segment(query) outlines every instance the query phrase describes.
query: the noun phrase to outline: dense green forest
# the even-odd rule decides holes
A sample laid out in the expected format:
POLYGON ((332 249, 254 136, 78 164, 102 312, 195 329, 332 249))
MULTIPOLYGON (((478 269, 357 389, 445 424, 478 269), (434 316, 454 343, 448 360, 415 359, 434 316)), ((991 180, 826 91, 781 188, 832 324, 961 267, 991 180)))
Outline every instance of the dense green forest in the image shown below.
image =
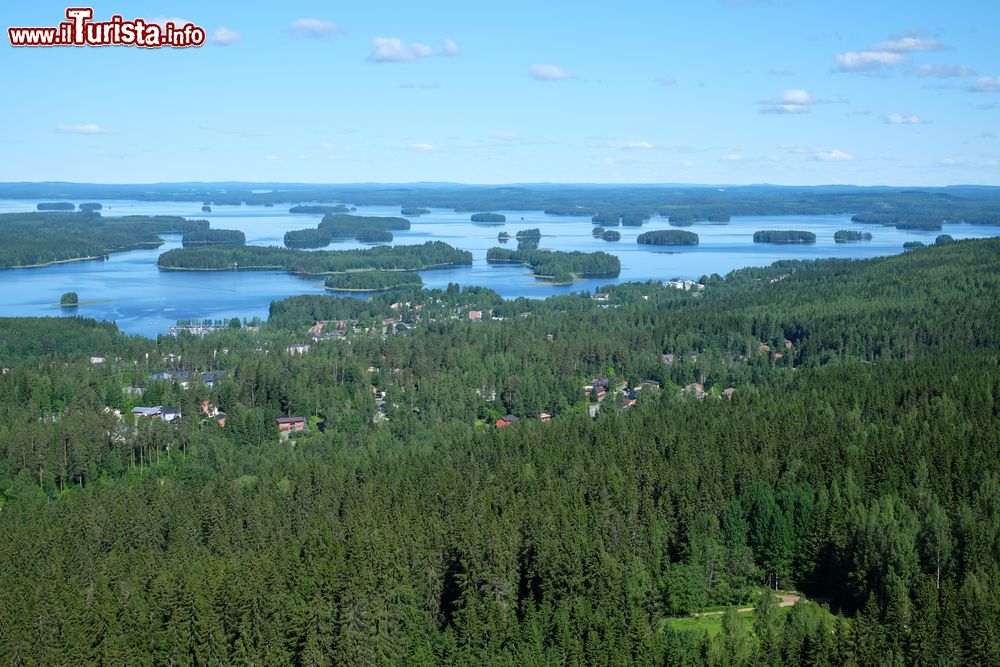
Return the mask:
POLYGON ((815 243, 816 239, 815 233, 806 231, 794 230, 761 230, 754 233, 753 238, 753 243, 792 244, 808 244, 815 243))
POLYGON ((59 212, 0 213, 0 268, 31 266, 76 259, 106 257, 109 253, 141 248, 156 247, 164 243, 159 234, 188 232, 208 229, 209 223, 204 220, 189 220, 174 216, 143 216, 103 217, 97 212, 59 212))
POLYGON ((150 340, 122 336, 109 324, 80 319, 0 319, 0 440, 0 657, 13 664, 769 664, 994 664, 1000 652, 1000 339, 1000 240, 953 242, 878 260, 791 262, 704 278, 700 296, 651 283, 608 286, 606 303, 584 294, 507 302, 485 289, 410 290, 364 300, 309 296, 276 302, 264 328, 150 340), (582 387, 603 375, 613 382, 656 380, 629 410, 617 391, 604 398, 593 420, 582 387), (173 367, 227 372, 213 387, 152 380, 149 374, 173 367), (319 321, 348 330, 347 339, 315 343, 305 355, 285 352, 319 321), (713 634, 700 631, 686 613, 722 605, 758 606, 754 613, 725 612, 713 634), (177 425, 129 417, 134 405, 176 405, 184 416, 177 425), (309 433, 281 442, 273 419, 292 415, 310 419, 309 433), (767 587, 802 590, 807 599, 780 610, 767 587), (228 413, 224 428, 199 413, 206 400, 228 413), (384 335, 381 322, 388 317, 413 324, 405 334, 384 335), (500 431, 482 423, 510 411, 522 420, 500 431), (702 401, 680 391, 696 381, 706 389, 702 401), (469 321, 469 309, 493 312, 491 321, 469 321), (380 409, 371 387, 387 392, 380 409))
POLYGON ((523 247, 520 243, 517 251, 495 247, 487 250, 487 263, 517 263, 530 267, 537 277, 550 279, 555 282, 569 282, 578 277, 615 277, 620 273, 621 267, 620 261, 616 256, 601 252, 592 253, 539 250, 535 247, 523 247))
POLYGON ((657 230, 640 234, 637 238, 637 242, 641 244, 662 245, 676 245, 691 246, 698 245, 699 241, 698 235, 692 232, 677 230, 657 230))
POLYGON ((172 249, 158 256, 158 266, 165 270, 215 271, 220 270, 285 270, 296 274, 317 275, 360 269, 403 270, 415 270, 472 264, 472 255, 467 251, 459 250, 442 242, 429 241, 421 245, 381 246, 362 250, 308 251, 269 246, 252 246, 172 249))
POLYGON ((44 202, 37 204, 37 211, 73 211, 76 209, 76 205, 70 202, 44 202))
POLYGON ((610 241, 612 242, 621 240, 621 233, 615 230, 606 230, 601 234, 601 238, 606 241, 610 241))
POLYGON ((285 233, 283 238, 283 242, 286 247, 302 249, 311 248, 320 248, 325 247, 331 243, 333 239, 332 233, 328 229, 310 228, 298 230, 292 230, 285 233))
POLYGON ((834 233, 834 241, 838 243, 857 241, 865 241, 872 240, 873 236, 870 232, 863 232, 855 230, 840 230, 834 233))
POLYGON ((336 291, 381 291, 402 288, 420 288, 423 283, 419 273, 407 271, 355 271, 346 273, 327 276, 325 283, 326 288, 336 291))
POLYGON ((393 238, 392 232, 386 229, 367 228, 358 231, 355 235, 356 240, 363 243, 388 243, 392 242, 393 238))
POLYGON ((401 207, 401 216, 419 216, 430 213, 430 209, 419 207, 401 207))
POLYGON ((182 240, 182 244, 184 248, 193 247, 225 245, 245 245, 246 241, 244 232, 237 230, 213 229, 200 229, 184 233, 182 240))

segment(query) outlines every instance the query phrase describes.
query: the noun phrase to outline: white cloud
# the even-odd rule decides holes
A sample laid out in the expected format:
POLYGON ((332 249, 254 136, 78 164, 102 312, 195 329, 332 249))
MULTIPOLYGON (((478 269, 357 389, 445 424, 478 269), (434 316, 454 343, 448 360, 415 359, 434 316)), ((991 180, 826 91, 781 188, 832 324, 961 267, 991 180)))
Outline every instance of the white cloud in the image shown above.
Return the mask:
POLYGON ((327 150, 331 150, 336 148, 336 144, 334 142, 326 141, 321 141, 317 146, 322 149, 327 150))
POLYGON ((230 30, 225 27, 221 27, 214 32, 209 41, 214 44, 221 46, 227 46, 232 45, 241 40, 241 34, 230 30))
POLYGON ((497 132, 492 135, 492 138, 503 141, 514 141, 520 138, 517 133, 509 132, 497 132))
POLYGON ((444 41, 444 49, 436 53, 431 47, 417 42, 408 44, 397 38, 375 37, 373 41, 373 48, 367 59, 369 62, 378 63, 401 62, 413 62, 423 58, 434 56, 456 56, 459 52, 459 47, 455 42, 449 39, 444 41))
POLYGON ((826 100, 815 97, 803 89, 787 89, 777 98, 760 102, 761 108, 761 113, 778 114, 799 114, 808 113, 814 105, 827 102, 826 100))
POLYGON ((814 159, 825 162, 834 162, 849 161, 854 159, 852 154, 835 149, 827 151, 819 151, 814 154, 814 159))
POLYGON ((435 148, 432 144, 426 143, 412 143, 407 146, 407 148, 414 151, 423 152, 431 151, 435 148))
POLYGON ((845 72, 871 71, 887 67, 895 67, 907 61, 906 57, 897 52, 891 51, 866 50, 859 52, 849 52, 837 55, 835 60, 839 70, 845 72))
POLYGON ((102 134, 107 131, 102 126, 92 123, 87 124, 73 125, 58 125, 56 128, 57 131, 62 133, 83 134, 102 134))
POLYGON ((555 81, 573 78, 574 74, 555 65, 549 64, 531 64, 530 71, 532 77, 540 81, 555 81))
POLYGON ((885 115, 881 117, 882 121, 887 124, 897 125, 912 124, 918 124, 921 122, 918 116, 911 114, 890 113, 892 114, 885 115))
POLYGON ((969 89, 974 92, 1000 92, 1000 76, 996 77, 983 76, 977 79, 975 83, 971 85, 969 89))
POLYGON ((324 38, 332 34, 344 34, 344 29, 331 21, 314 18, 301 18, 293 22, 290 27, 290 32, 295 35, 299 36, 317 38, 324 38))
POLYGON ((731 162, 741 161, 744 157, 741 153, 730 153, 724 157, 724 160, 731 162))
POLYGON ((915 35, 894 38, 877 44, 872 47, 872 51, 907 52, 914 52, 937 51, 941 50, 945 47, 938 40, 931 38, 926 39, 915 35))
POLYGON ((653 144, 647 141, 613 141, 608 144, 610 147, 626 149, 639 149, 646 150, 654 148, 653 144))
POLYGON ((280 160, 279 156, 272 154, 265 154, 264 159, 271 161, 280 160))
POLYGON ((664 86, 672 86, 677 83, 675 78, 671 76, 662 76, 655 79, 658 83, 664 86))
POLYGON ((960 65, 937 65, 925 64, 918 67, 916 71, 918 77, 947 78, 952 78, 969 76, 973 76, 977 73, 970 68, 960 65))

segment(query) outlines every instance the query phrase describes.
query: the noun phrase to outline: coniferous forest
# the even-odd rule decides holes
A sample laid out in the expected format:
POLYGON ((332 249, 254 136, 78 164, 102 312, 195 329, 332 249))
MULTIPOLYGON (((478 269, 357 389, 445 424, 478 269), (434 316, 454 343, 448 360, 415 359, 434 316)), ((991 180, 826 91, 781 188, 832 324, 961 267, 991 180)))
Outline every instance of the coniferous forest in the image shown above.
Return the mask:
MULTIPOLYGON (((504 665, 775 665, 998 664, 1000 641, 1000 239, 944 243, 881 259, 797 261, 701 277, 704 290, 688 292, 656 283, 607 286, 599 300, 586 294, 506 301, 484 288, 402 289, 363 300, 304 295, 275 303, 261 328, 236 326, 204 336, 126 337, 111 324, 78 318, 0 318, 0 659, 9 664, 504 665), (142 406, 172 406, 182 416, 174 421, 131 414, 142 406), (301 417, 305 429, 282 438, 276 419, 301 417)), ((252 264, 248 248, 171 250, 176 267, 204 268, 218 257, 252 264)), ((577 264, 532 250, 509 258, 574 273, 577 264)), ((328 271, 357 257, 316 253, 328 271)), ((354 252, 369 264, 389 262, 379 250, 354 252)), ((295 251, 267 249, 287 269, 295 251)), ((454 249, 427 246, 422 263, 454 249)))

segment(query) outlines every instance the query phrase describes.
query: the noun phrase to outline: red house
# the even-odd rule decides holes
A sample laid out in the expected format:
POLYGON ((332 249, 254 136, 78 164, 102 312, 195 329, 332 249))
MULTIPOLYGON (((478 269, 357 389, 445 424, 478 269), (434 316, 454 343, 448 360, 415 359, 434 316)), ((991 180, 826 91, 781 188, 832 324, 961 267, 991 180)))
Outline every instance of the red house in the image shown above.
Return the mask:
POLYGON ((304 431, 305 427, 305 419, 301 417, 288 417, 286 418, 278 418, 276 421, 278 427, 281 431, 288 432, 295 432, 304 431))
POLYGON ((515 415, 509 414, 496 420, 496 428, 503 428, 519 420, 515 415))

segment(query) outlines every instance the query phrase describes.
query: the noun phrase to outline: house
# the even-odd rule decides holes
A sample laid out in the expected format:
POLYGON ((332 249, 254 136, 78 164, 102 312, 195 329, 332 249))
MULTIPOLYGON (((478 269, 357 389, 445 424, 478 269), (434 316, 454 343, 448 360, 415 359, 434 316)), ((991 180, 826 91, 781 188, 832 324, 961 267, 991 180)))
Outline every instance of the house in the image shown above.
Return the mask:
POLYGON ((727 398, 731 399, 733 395, 735 392, 735 388, 731 387, 729 387, 723 390, 721 395, 727 398))
POLYGON ((162 420, 168 422, 173 422, 181 418, 181 413, 177 408, 166 406, 161 406, 145 407, 139 406, 132 409, 132 414, 136 417, 153 417, 158 416, 162 420))
POLYGON ((762 352, 770 352, 771 350, 770 346, 768 344, 764 343, 760 343, 759 346, 759 351, 762 352))
POLYGON ((476 310, 470 310, 468 313, 468 318, 473 321, 477 321, 482 320, 483 315, 482 311, 476 310))
POLYGON ((10 373, 10 368, 6 368, 6 367, 2 369, 2 374, 4 374, 5 375, 10 373))
POLYGON ((704 285, 691 280, 674 279, 664 283, 664 287, 671 287, 686 291, 700 291, 704 289, 704 285))
POLYGON ((705 398, 706 394, 701 383, 695 383, 685 386, 680 392, 685 395, 692 395, 700 400, 705 398))
POLYGON ((793 344, 791 340, 785 339, 784 342, 784 347, 786 350, 790 350, 793 348, 793 344))
POLYGON ((675 359, 673 354, 663 354, 662 359, 663 363, 667 366, 673 366, 675 359))
POLYGON ((552 416, 548 413, 546 412, 542 412, 539 416, 540 421, 543 422, 548 422, 550 421, 552 416))
POLYGON ((660 389, 660 382, 653 380, 643 380, 634 387, 634 392, 640 392, 647 389, 652 390, 656 390, 660 389))
POLYGON ((214 420, 220 427, 225 427, 226 419, 227 415, 223 412, 218 412, 212 417, 214 420))
POLYGON ((307 344, 295 344, 289 346, 286 348, 288 353, 294 355, 299 355, 307 353, 311 347, 307 344))
POLYGON ((595 293, 592 300, 604 302, 609 301, 610 297, 609 293, 595 293))
POLYGON ((496 428, 503 428, 519 420, 517 417, 511 414, 509 414, 496 420, 496 428))
POLYGON ((213 388, 216 382, 225 376, 225 371, 209 371, 201 373, 200 377, 203 383, 209 388, 213 388))
POLYGON ((590 417, 595 419, 600 407, 596 404, 592 404, 588 406, 588 412, 590 417))
POLYGON ((204 400, 200 405, 201 412, 207 416, 212 417, 216 416, 220 412, 217 407, 208 400, 204 400))
POLYGON ((277 428, 284 432, 300 432, 305 430, 305 419, 301 417, 284 417, 276 419, 277 428))
POLYGON ((105 362, 105 358, 101 356, 91 356, 90 359, 90 363, 93 364, 102 364, 105 362))
POLYGON ((141 387, 130 386, 123 388, 123 392, 125 395, 141 397, 144 393, 145 389, 141 387))
POLYGON ((154 373, 149 376, 149 381, 167 381, 176 380, 185 390, 189 385, 189 379, 190 375, 188 371, 184 370, 170 370, 157 373, 154 373))

